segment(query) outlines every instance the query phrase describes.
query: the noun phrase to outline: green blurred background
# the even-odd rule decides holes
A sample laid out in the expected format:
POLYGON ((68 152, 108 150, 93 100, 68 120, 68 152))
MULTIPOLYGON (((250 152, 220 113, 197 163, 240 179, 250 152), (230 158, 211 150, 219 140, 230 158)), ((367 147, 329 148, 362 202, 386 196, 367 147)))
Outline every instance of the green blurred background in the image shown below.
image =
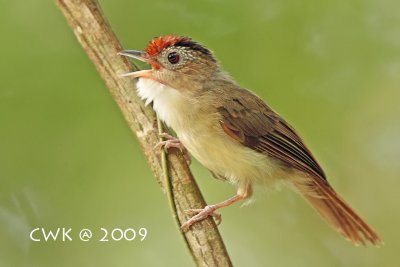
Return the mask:
MULTIPOLYGON (((280 0, 216 1, 117 1, 105 0, 100 2, 123 46, 132 49, 142 49, 152 37, 169 33, 191 36, 213 50, 224 67, 242 85, 256 92, 298 129, 325 169, 332 184, 380 233, 386 244, 380 248, 354 247, 324 224, 299 196, 284 188, 278 192, 266 189, 258 189, 255 203, 245 207, 235 205, 222 211, 224 222, 219 226, 235 266, 398 266, 400 215, 399 211, 400 131, 400 1, 394 0, 284 1, 280 0)), ((0 72, 0 266, 189 266, 193 265, 171 216, 166 199, 156 183, 134 138, 100 78, 76 40, 53 1, 25 0, 21 1, 2 1, 0 5, 0 29, 2 33, 0 72), (148 228, 148 236, 144 242, 81 242, 75 237, 80 228, 92 228, 100 238, 99 227, 114 228, 148 228), (50 229, 61 227, 73 228, 74 242, 31 242, 28 233, 35 227, 50 229)), ((192 169, 207 201, 213 203, 227 198, 236 191, 231 185, 213 179, 209 172, 194 161, 192 169)))

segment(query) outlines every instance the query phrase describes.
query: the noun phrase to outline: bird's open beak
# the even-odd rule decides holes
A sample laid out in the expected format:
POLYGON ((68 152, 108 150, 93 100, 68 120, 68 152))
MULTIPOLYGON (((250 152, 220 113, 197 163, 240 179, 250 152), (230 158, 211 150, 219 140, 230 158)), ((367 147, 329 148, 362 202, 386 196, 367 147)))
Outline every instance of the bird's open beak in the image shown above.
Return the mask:
POLYGON ((142 51, 132 50, 124 50, 118 53, 118 55, 120 55, 125 56, 137 59, 144 62, 149 63, 147 57, 146 58, 146 53, 142 51))
MULTIPOLYGON (((153 68, 154 69, 159 69, 160 65, 155 61, 149 58, 147 54, 146 53, 142 51, 132 50, 124 50, 120 52, 119 51, 118 55, 126 56, 132 58, 137 59, 143 62, 150 64, 153 68)), ((122 74, 121 76, 125 77, 129 76, 135 78, 143 77, 144 78, 150 78, 151 73, 153 70, 151 69, 149 70, 143 70, 122 74)))

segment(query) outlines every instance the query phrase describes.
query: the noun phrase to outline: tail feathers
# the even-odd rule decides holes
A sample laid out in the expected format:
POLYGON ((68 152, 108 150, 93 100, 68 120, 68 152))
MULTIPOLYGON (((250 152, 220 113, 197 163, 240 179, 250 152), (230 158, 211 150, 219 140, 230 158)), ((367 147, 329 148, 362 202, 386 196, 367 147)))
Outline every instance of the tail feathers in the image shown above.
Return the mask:
POLYGON ((363 219, 359 217, 339 195, 324 181, 318 178, 307 179, 307 184, 301 183, 293 183, 311 205, 332 227, 355 245, 366 245, 367 241, 378 247, 382 242, 377 234, 363 219))

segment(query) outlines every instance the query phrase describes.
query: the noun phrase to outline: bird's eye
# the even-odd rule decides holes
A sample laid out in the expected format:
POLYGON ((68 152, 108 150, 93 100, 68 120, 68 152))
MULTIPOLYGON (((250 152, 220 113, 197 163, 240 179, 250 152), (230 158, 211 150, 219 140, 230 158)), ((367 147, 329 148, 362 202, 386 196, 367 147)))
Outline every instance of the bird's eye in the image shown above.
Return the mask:
POLYGON ((176 52, 172 52, 168 54, 168 60, 171 64, 175 64, 179 62, 180 58, 179 54, 176 52))

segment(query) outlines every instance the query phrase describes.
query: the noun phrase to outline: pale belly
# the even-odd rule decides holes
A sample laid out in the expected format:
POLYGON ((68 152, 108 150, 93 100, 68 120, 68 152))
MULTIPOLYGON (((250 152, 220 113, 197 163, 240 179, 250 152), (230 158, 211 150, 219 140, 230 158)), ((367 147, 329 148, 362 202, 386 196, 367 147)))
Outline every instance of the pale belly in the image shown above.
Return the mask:
POLYGON ((231 182, 240 184, 245 183, 251 184, 255 182, 258 183, 269 184, 278 178, 280 168, 274 160, 266 156, 252 150, 240 144, 222 131, 218 133, 211 131, 202 131, 195 127, 189 127, 186 129, 181 129, 177 130, 177 134, 182 143, 188 150, 198 161, 212 172, 226 179, 231 182))

